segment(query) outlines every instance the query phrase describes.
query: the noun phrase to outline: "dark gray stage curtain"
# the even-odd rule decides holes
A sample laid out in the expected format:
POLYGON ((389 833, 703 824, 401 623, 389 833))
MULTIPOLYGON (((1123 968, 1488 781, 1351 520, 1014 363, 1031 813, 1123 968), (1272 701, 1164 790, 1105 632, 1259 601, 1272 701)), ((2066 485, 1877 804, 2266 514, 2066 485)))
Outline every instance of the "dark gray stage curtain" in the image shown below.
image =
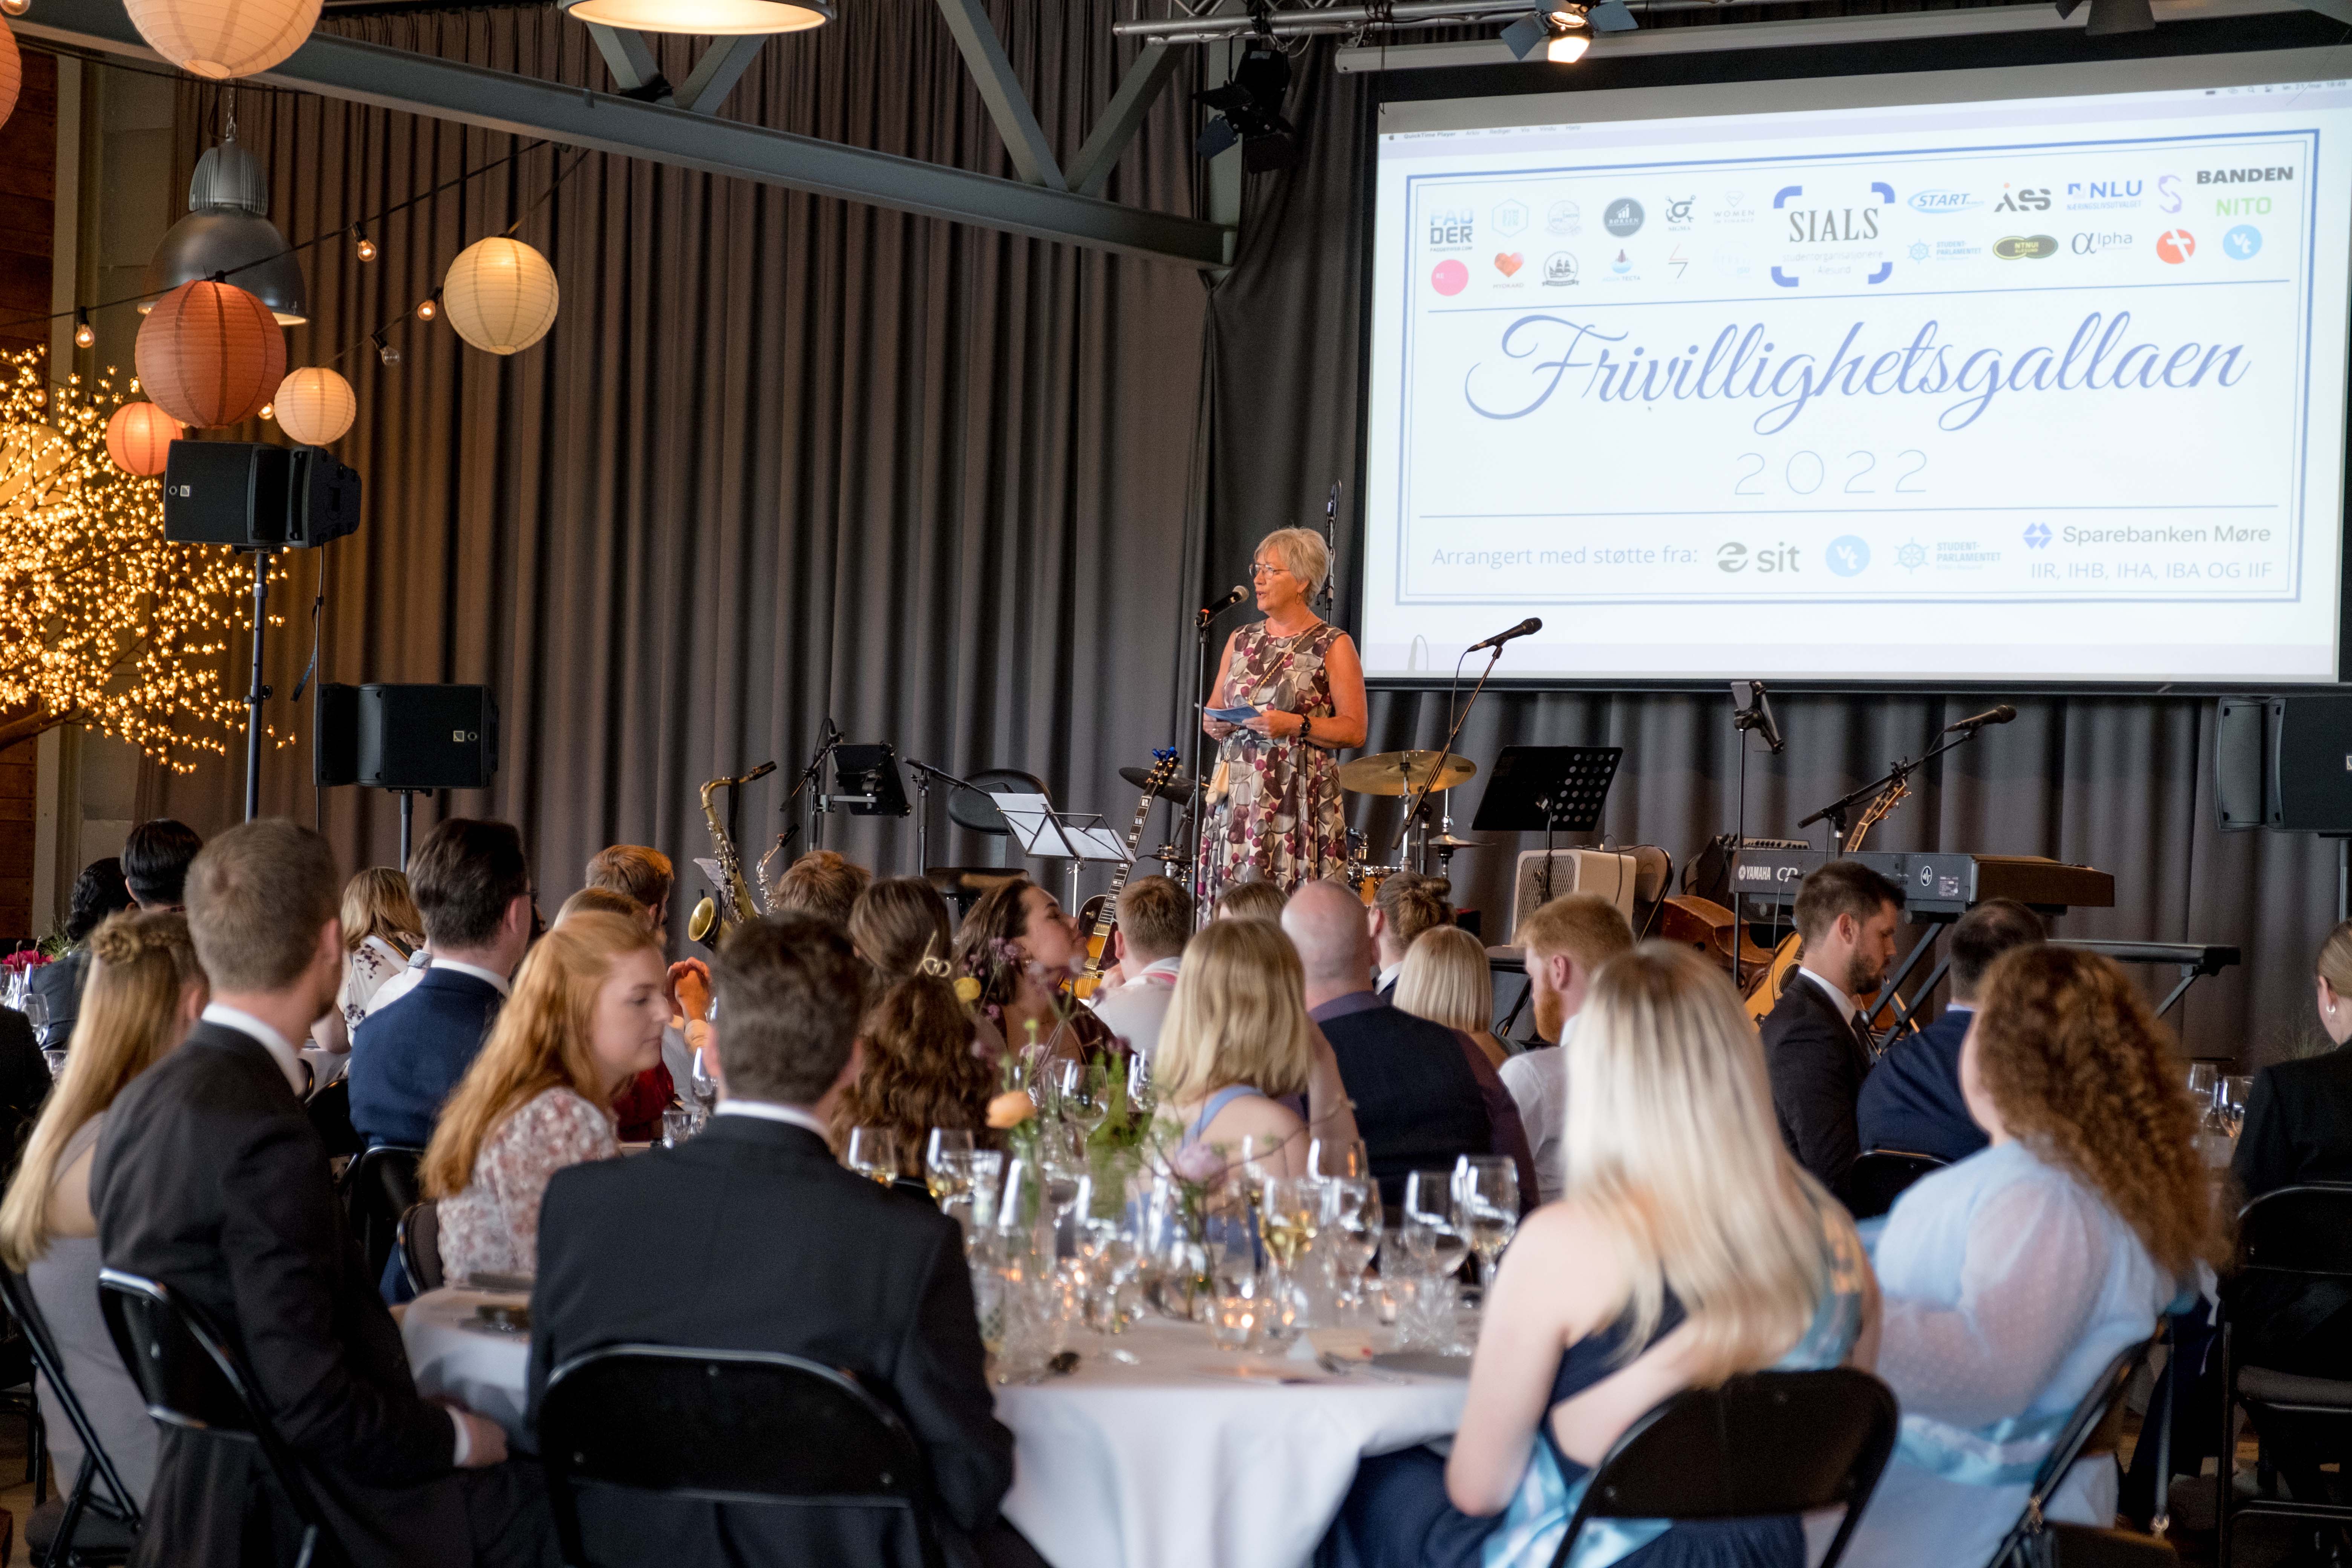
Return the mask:
MULTIPOLYGON (((1935 764, 1866 847, 2044 855, 2114 872, 2116 907, 2073 913, 2057 923, 2058 935, 2231 943, 2244 949, 2244 966, 2198 984, 2171 1020, 2193 1056, 2238 1058, 2247 1069, 2321 1043, 2311 997, 2312 958, 2335 917, 2336 846, 2304 835, 2220 834, 2213 824, 2211 699, 2150 697, 2012 698, 2020 718, 1935 764)), ((1209 563, 1203 588, 1232 583, 1265 531, 1319 519, 1328 485, 1355 477, 1359 458, 1365 222, 1375 109, 1366 79, 1335 75, 1320 45, 1300 69, 1292 106, 1307 141, 1298 170, 1251 180, 1238 264, 1210 298, 1209 563)), ((1481 699, 1456 749, 1486 766, 1505 744, 1601 744, 1625 748, 1603 826, 1610 844, 1656 843, 1683 863, 1734 822, 1738 755, 1727 694, 1495 691, 1481 699)), ((1790 695, 1775 704, 1789 746, 1782 758, 1750 757, 1746 822, 1750 834, 1793 837, 1796 819, 1930 745, 1942 724, 1992 705, 1992 695, 1958 691, 1946 695, 1790 695)), ((1456 792, 1455 831, 1487 842, 1454 863, 1457 901, 1484 910, 1490 931, 1508 925, 1511 864, 1541 839, 1469 831, 1483 780, 1456 792)), ((1448 726, 1446 691, 1375 690, 1368 750, 1438 746, 1448 726)), ((1350 821, 1371 829, 1378 859, 1390 859, 1402 812, 1356 797, 1350 821)), ((1343 526, 1338 617, 1345 624, 1355 598, 1357 563, 1343 526)), ((2178 978, 2169 969, 2143 973, 2158 995, 2178 978)))
MULTIPOLYGON (((884 741, 949 771, 1013 765, 1044 775, 1065 805, 1129 815, 1137 799, 1113 771, 1171 739, 1185 636, 1204 287, 1192 271, 597 155, 534 207, 572 153, 543 147, 371 229, 383 255, 362 266, 341 242, 305 254, 315 317, 290 333, 290 364, 337 362, 358 390, 360 422, 335 449, 365 475, 365 525, 356 537, 291 563, 268 658, 271 725, 299 738, 266 761, 264 809, 311 819, 310 703, 288 700, 309 653, 311 590, 327 574, 320 671, 329 680, 488 682, 503 709, 503 761, 493 788, 419 802, 419 830, 444 813, 496 814, 523 826, 549 912, 605 842, 652 842, 681 861, 681 910, 700 889, 688 857, 709 854, 698 784, 773 759, 779 773, 745 790, 739 837, 748 865, 788 821, 777 809, 829 716, 853 742, 884 741), (562 315, 540 345, 501 360, 407 317, 461 247, 516 220, 560 275, 562 315), (364 336, 383 321, 402 362, 386 367, 364 336)), ((730 117, 1001 174, 1003 150, 936 8, 921 0, 861 0, 821 32, 771 43, 725 107, 730 117)), ((276 219, 298 243, 511 152, 513 140, 348 103, 245 91, 236 100, 241 139, 271 166, 276 219)), ((1114 47, 1108 7, 1047 0, 1001 8, 1007 47, 1063 157, 1073 153, 1134 50, 1114 47)), ((374 40, 555 79, 608 85, 583 28, 544 8, 381 18, 341 25, 374 40)), ((1115 175, 1113 196, 1169 210, 1195 210, 1187 77, 1179 77, 1115 175)), ((323 821, 348 865, 394 859, 397 804, 381 794, 327 791, 323 821)), ((152 804, 212 831, 236 819, 242 772, 233 760, 151 786, 152 804)), ((916 868, 913 824, 834 819, 829 844, 889 874, 916 868)), ((184 169, 218 125, 218 92, 189 89, 180 121, 184 169)), ((982 843, 947 836, 935 817, 933 863, 984 859, 982 843)), ((684 80, 693 49, 675 39, 662 56, 670 80, 684 80)))

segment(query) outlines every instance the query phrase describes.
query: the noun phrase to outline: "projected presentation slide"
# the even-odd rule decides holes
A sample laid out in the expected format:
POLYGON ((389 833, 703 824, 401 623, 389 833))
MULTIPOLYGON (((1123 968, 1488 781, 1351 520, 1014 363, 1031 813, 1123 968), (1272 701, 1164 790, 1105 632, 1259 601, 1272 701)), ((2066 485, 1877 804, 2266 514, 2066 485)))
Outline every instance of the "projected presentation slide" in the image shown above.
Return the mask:
POLYGON ((2311 58, 2277 55, 1390 107, 1379 149, 1361 647, 1370 675, 1445 675, 1465 646, 1534 614, 1545 627, 1507 652, 1498 674, 1551 678, 2322 681, 2337 676, 2352 211, 2352 83, 2242 79, 2311 58), (1479 124, 1534 102, 1579 113, 1574 124, 1479 124), (1737 114, 1699 110, 1729 93, 1812 105, 1737 114), (1995 86, 2009 96, 1871 103, 1872 97, 1995 86))

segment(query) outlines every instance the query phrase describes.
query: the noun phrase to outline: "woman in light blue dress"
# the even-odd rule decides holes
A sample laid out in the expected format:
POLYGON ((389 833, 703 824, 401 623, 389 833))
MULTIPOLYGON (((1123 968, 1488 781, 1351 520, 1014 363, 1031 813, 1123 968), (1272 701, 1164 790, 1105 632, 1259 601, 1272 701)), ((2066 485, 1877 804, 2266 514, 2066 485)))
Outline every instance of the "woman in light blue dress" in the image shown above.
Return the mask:
MULTIPOLYGON (((2196 1119, 2171 1069, 2161 1028, 2137 990, 2108 959, 2047 944, 2015 951, 1995 963, 1961 1055, 1961 1089, 1972 1116, 1990 1137, 1990 1148, 1910 1187, 1893 1208, 1873 1250, 1885 1306, 1878 1371, 1897 1394, 1903 1415, 1900 1441, 1844 1560, 1862 1568, 1983 1568, 2019 1518, 2032 1479, 2074 1409, 2116 1354, 2144 1339, 2214 1254, 2218 1232, 2195 1142, 2196 1119)), ((2112 1526, 2117 1480, 2111 1455, 2078 1461, 2045 1515, 2058 1521, 2112 1526)))
MULTIPOLYGON (((1877 1309, 1870 1274, 1849 1216, 1787 1153, 1778 1135, 1761 1049, 1726 977, 1690 950, 1655 942, 1610 962, 1597 975, 1570 1050, 1566 1192, 1528 1216, 1501 1263, 1484 1315, 1462 1420, 1448 1458, 1423 1447, 1365 1459, 1315 1559, 1319 1568, 1549 1568, 1597 1464, 1633 1421, 1675 1393, 1759 1369, 1868 1365, 1877 1309)), ((1591 1523, 1579 1536, 1570 1568, 1804 1568, 1806 1542, 1798 1520, 1786 1517, 1685 1522, 1612 1520, 1591 1523)))

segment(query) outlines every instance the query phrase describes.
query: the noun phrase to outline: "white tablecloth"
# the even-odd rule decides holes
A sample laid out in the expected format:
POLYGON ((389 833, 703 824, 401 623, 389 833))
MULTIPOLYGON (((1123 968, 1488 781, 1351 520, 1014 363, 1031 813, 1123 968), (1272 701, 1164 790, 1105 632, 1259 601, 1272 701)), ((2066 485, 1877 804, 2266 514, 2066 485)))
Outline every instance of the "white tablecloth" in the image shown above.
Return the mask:
POLYGON ((528 1449, 523 1417, 528 1372, 529 1336, 493 1330, 480 1323, 476 1310, 485 1304, 527 1306, 528 1295, 447 1287, 421 1295, 406 1307, 400 1326, 418 1392, 427 1397, 447 1397, 498 1423, 528 1449))
MULTIPOLYGON (((1146 1321, 1112 1341, 1086 1336, 1076 1373, 1037 1384, 997 1388, 997 1414, 1017 1436, 1015 1480, 1003 1510, 1055 1568, 1297 1568, 1307 1561, 1349 1487, 1360 1457, 1403 1448, 1455 1429, 1467 1384, 1460 1378, 1378 1378, 1363 1369, 1335 1379, 1308 1362, 1217 1352, 1202 1328, 1146 1321), (1214 1374, 1240 1367, 1266 1377, 1248 1384, 1214 1374), (1106 1352, 1113 1344, 1138 1356, 1139 1365, 1121 1365, 1106 1352), (1314 1380, 1284 1385, 1278 1375, 1314 1380)), ((447 1287, 421 1296, 406 1309, 402 1330, 419 1391, 451 1397, 520 1436, 530 1341, 476 1326, 475 1309, 485 1302, 520 1303, 522 1297, 447 1287)))

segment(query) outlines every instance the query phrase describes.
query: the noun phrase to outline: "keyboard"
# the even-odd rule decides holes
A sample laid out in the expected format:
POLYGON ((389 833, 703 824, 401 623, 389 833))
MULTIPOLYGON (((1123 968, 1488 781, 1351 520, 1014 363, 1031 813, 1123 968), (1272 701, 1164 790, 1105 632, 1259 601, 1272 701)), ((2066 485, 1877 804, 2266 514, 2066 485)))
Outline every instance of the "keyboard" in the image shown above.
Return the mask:
MULTIPOLYGON (((1964 852, 1900 852, 1862 851, 1848 857, 1875 869, 1906 890, 1907 913, 1913 917, 1955 917, 1986 900, 2007 897, 2050 914, 2071 909, 2115 907, 2113 874, 2038 857, 1981 855, 1964 852)), ((1750 847, 1739 857, 1736 879, 1747 919, 1768 920, 1793 905, 1804 877, 1833 857, 1820 849, 1790 850, 1750 847)))

